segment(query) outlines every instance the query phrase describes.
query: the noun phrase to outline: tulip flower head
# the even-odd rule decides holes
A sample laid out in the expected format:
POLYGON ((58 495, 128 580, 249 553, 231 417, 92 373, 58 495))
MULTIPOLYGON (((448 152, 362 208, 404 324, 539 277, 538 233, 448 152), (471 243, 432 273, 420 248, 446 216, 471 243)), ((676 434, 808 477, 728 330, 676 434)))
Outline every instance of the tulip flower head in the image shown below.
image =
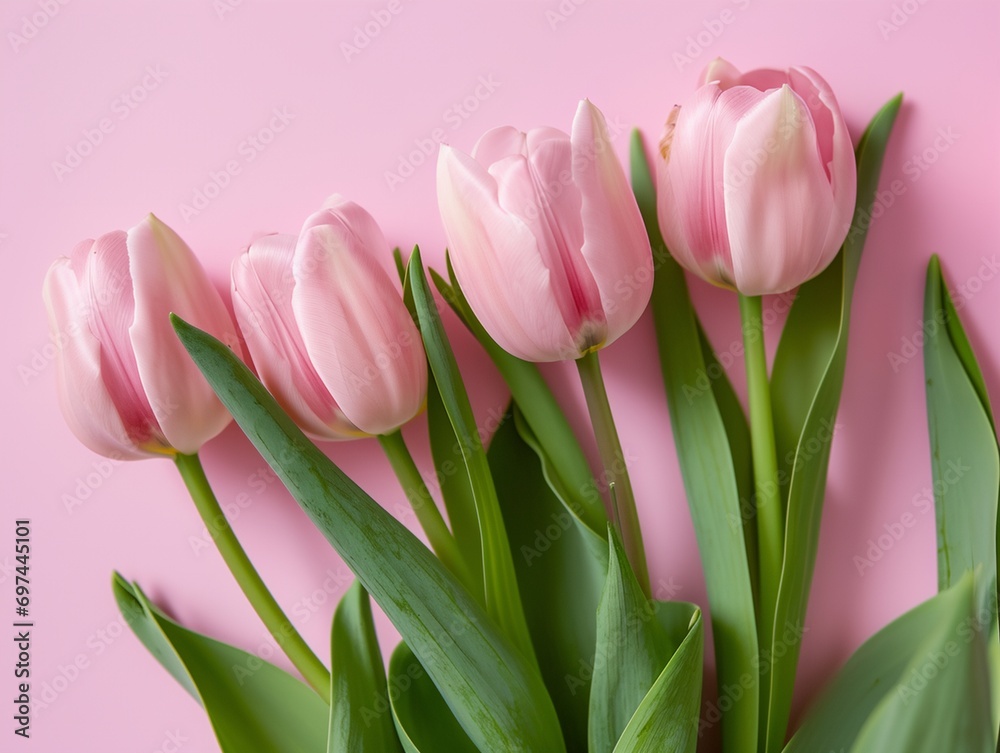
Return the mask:
POLYGON ((420 337, 401 296, 400 284, 388 272, 381 261, 390 257, 390 249, 374 218, 358 205, 335 196, 306 221, 299 236, 269 234, 257 240, 234 263, 232 273, 233 302, 238 322, 262 381, 293 419, 311 436, 321 439, 346 439, 390 433, 419 413, 425 401, 427 384, 426 361, 420 337))
POLYGON ((439 206, 456 275, 476 316, 496 342, 515 356, 532 361, 551 361, 575 358, 612 343, 635 323, 647 304, 652 290, 652 255, 641 216, 622 169, 612 149, 604 117, 589 101, 580 102, 570 136, 553 128, 536 128, 525 133, 508 126, 491 130, 479 140, 471 157, 442 144, 438 161, 437 184, 439 206))
POLYGON ((232 420, 177 338, 168 316, 172 312, 219 338, 241 355, 235 327, 222 299, 187 244, 168 227, 151 215, 128 232, 116 231, 78 244, 70 256, 57 259, 48 271, 42 288, 54 341, 62 343, 57 355, 57 378, 61 409, 72 431, 88 448, 106 456, 123 459, 194 453, 232 420))
POLYGON ((851 139, 831 88, 816 72, 804 66, 781 70, 759 69, 742 74, 721 58, 707 66, 702 85, 686 103, 670 112, 660 146, 658 212, 662 234, 674 258, 691 272, 716 285, 733 288, 748 296, 786 292, 821 272, 833 260, 849 230, 856 199, 856 167, 851 139))

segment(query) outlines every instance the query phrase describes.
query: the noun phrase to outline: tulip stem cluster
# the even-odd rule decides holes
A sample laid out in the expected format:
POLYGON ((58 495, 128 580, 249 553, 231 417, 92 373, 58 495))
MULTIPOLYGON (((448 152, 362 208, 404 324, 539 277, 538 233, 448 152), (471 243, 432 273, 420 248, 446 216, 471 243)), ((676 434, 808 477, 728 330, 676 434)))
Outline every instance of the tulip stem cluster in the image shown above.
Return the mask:
POLYGON ((378 440, 390 463, 434 552, 450 571, 475 593, 481 586, 477 589, 471 572, 459 548, 405 443, 402 433, 398 430, 388 434, 379 436, 378 440))
POLYGON ((239 542, 213 492, 197 454, 188 455, 177 453, 175 462, 212 539, 243 592, 258 615, 278 644, 310 685, 326 703, 330 703, 330 672, 301 637, 270 592, 239 542))
POLYGON ((758 521, 758 543, 760 580, 759 639, 761 646, 770 646, 780 578, 784 545, 783 523, 778 476, 775 438, 762 318, 762 297, 740 295, 739 299, 743 333, 750 414, 750 429, 755 489, 755 498, 758 521))
POLYGON ((614 421, 601 369, 598 352, 593 351, 577 359, 577 364, 604 469, 613 508, 612 513, 626 553, 641 587, 647 598, 651 596, 650 579, 634 495, 618 433, 614 421))

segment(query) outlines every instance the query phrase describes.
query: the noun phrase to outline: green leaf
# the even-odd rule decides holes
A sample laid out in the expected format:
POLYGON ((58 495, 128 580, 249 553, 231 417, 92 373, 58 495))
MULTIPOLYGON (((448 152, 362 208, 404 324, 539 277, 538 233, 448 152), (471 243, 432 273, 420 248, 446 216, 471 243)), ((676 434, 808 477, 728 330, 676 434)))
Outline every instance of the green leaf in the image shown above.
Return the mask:
MULTIPOLYGON (((660 604, 645 597, 616 534, 609 526, 610 555, 607 576, 597 613, 597 643, 590 698, 589 753, 613 753, 628 724, 682 642, 695 609, 687 605, 660 604), (664 614, 676 618, 676 611, 668 607, 681 607, 687 620, 678 628, 677 624, 663 625, 660 620, 664 614)), ((700 682, 693 683, 687 677, 681 678, 694 701, 694 712, 678 720, 692 733, 696 733, 697 704, 700 700, 700 682)), ((697 735, 691 734, 692 743, 697 735)))
POLYGON ((388 713, 388 696, 385 669, 376 633, 368 594, 356 580, 341 599, 334 616, 331 638, 332 659, 330 725, 327 749, 328 753, 342 753, 346 751, 364 751, 372 753, 399 753, 402 749, 392 718, 388 713))
MULTIPOLYGON (((437 689, 413 653, 405 643, 400 643, 390 658, 389 673, 391 708, 399 738, 406 753, 480 753, 478 749, 458 723, 437 689)), ((352 749, 367 753, 367 749, 352 749)))
POLYGON ((479 747, 558 751, 564 750, 555 709, 537 670, 514 647, 472 597, 415 536, 377 504, 305 437, 244 364, 216 339, 173 316, 174 329, 218 396, 278 476, 396 627, 425 668, 463 728, 479 747))
POLYGON ((678 615, 688 615, 688 633, 635 712, 614 749, 614 753, 695 753, 699 734, 699 713, 701 698, 703 650, 704 641, 701 611, 692 605, 674 603, 660 604, 661 609, 666 608, 678 615))
POLYGON ((751 584, 756 605, 759 591, 759 567, 756 510, 754 505, 755 495, 750 431, 741 403, 724 370, 716 357, 709 340, 695 313, 707 372, 706 378, 711 386, 729 443, 740 502, 740 517, 742 521, 751 584))
MULTIPOLYGON (((697 539, 707 586, 718 671, 718 688, 746 686, 745 679, 758 677, 758 649, 752 579, 743 529, 738 474, 724 417, 713 387, 703 383, 708 373, 697 316, 692 306, 683 272, 667 252, 657 222, 655 190, 638 132, 632 134, 631 162, 633 190, 648 231, 656 263, 652 308, 674 437, 697 539)), ((730 697, 731 707, 722 720, 723 746, 726 753, 757 753, 759 685, 754 681, 737 700, 730 697)))
POLYGON ((799 639, 787 645, 782 636, 787 629, 798 635, 804 622, 815 562, 831 446, 845 371, 851 302, 887 143, 902 100, 901 94, 888 102, 875 116, 858 144, 856 155, 858 174, 856 206, 853 223, 839 255, 823 273, 801 286, 786 323, 774 361, 771 384, 780 479, 789 479, 786 501, 785 546, 770 655, 772 659, 767 700, 766 752, 780 751, 787 730, 800 645, 799 639))
POLYGON ((984 753, 995 750, 990 715, 990 696, 983 636, 984 625, 975 604, 972 573, 941 593, 884 627, 857 650, 805 718, 804 722, 785 749, 785 753, 816 753, 820 751, 850 751, 856 753, 984 753))
POLYGON ((600 492, 585 455, 562 410, 536 365, 517 358, 504 351, 489 335, 475 316, 460 287, 449 259, 447 263, 450 284, 431 269, 431 275, 438 290, 484 348, 502 375, 519 407, 535 441, 535 445, 545 465, 546 478, 569 511, 589 527, 604 551, 604 537, 608 519, 600 492))
POLYGON ((485 603, 485 594, 483 590, 483 554, 478 515, 469 476, 462 455, 461 446, 444 406, 433 375, 428 373, 427 416, 430 447, 437 477, 453 534, 462 557, 472 571, 478 587, 473 594, 480 603, 485 603))
POLYGON ((543 474, 537 450, 529 441, 530 431, 520 411, 516 409, 506 415, 490 441, 488 457, 498 492, 528 625, 544 679, 559 715, 568 750, 583 751, 587 746, 587 722, 589 693, 596 638, 595 616, 607 568, 607 543, 597 538, 590 529, 563 507, 551 490, 543 474), (596 556, 592 539, 596 539, 600 550, 596 556))
MULTIPOLYGON (((997 498, 1000 493, 1000 466, 994 421, 984 379, 949 292, 936 255, 928 265, 924 317, 926 323, 924 353, 928 416, 937 526, 939 591, 948 588, 970 569, 977 573, 978 602, 982 610, 994 610, 1000 598, 997 588, 997 543, 1000 538, 1000 520, 995 526, 983 523, 998 520, 997 498)), ((993 613, 994 626, 987 643, 995 693, 994 730, 1000 722, 1000 629, 993 613)))
POLYGON ((415 248, 410 258, 407 275, 408 286, 412 293, 430 369, 446 412, 456 436, 467 472, 478 518, 482 550, 485 595, 487 612, 529 661, 537 664, 524 614, 508 541, 496 492, 478 427, 452 350, 443 327, 436 304, 428 288, 419 249, 415 248))
POLYGON ((405 284, 405 276, 406 266, 402 257, 401 249, 397 246, 393 250, 392 254, 396 270, 401 284, 405 284))
MULTIPOLYGON (((928 265, 924 314, 926 336, 924 350, 928 417, 937 522, 939 590, 947 589, 971 570, 981 570, 981 590, 993 586, 997 574, 995 528, 983 522, 997 520, 997 504, 1000 491, 1000 459, 989 401, 982 375, 944 280, 938 258, 934 255, 928 265)), ((985 592, 980 599, 985 604, 985 592)))
POLYGON ((224 753, 290 753, 294 751, 319 751, 325 749, 329 708, 315 692, 286 672, 256 656, 186 629, 169 618, 153 605, 136 584, 130 584, 116 572, 112 582, 113 592, 125 621, 148 650, 204 708, 224 753))

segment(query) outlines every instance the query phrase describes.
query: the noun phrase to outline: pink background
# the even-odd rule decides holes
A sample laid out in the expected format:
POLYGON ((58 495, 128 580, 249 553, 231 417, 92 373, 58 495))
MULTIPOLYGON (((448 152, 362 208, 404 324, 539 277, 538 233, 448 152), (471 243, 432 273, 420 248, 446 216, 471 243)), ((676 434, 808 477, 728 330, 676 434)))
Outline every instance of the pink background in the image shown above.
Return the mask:
MULTIPOLYGON (((883 186, 899 179, 906 189, 873 225, 858 286, 844 397, 836 432, 822 539, 803 653, 799 709, 868 635, 935 591, 933 514, 918 514, 930 481, 920 352, 894 371, 888 358, 920 329, 924 269, 930 253, 939 252, 952 285, 962 286, 963 315, 995 396, 1000 380, 1000 283, 992 266, 998 244, 998 7, 996 2, 782 2, 751 0, 676 3, 587 0, 490 4, 478 2, 238 2, 224 15, 212 0, 160 3, 8 0, 1 11, 0 88, 5 113, 0 151, 0 239, 7 291, 0 306, 7 325, 0 387, 5 427, 0 562, 12 564, 13 518, 33 518, 34 687, 55 693, 34 718, 31 741, 12 741, 9 704, 0 731, 0 750, 154 753, 218 748, 202 711, 122 626, 108 585, 112 568, 135 580, 185 624, 269 657, 271 643, 213 549, 171 463, 156 461, 106 466, 72 437, 58 413, 40 289, 45 268, 82 238, 130 226, 152 210, 188 240, 219 284, 227 289, 229 263, 256 230, 293 232, 329 193, 341 192, 369 208, 395 244, 421 244, 430 263, 440 265, 444 240, 435 205, 432 158, 417 166, 399 186, 386 179, 435 128, 459 148, 470 149, 483 130, 500 124, 569 126, 577 100, 589 96, 614 124, 636 125, 655 138, 671 105, 688 95, 703 64, 721 54, 742 68, 807 64, 819 70, 835 88, 855 138, 878 107, 901 88, 908 95, 884 168, 883 186), (917 522, 863 575, 853 558, 909 510, 917 522), (106 117, 111 130, 75 170, 58 176, 52 165, 106 117), (185 219, 181 206, 232 159, 240 170, 203 210, 185 219), (392 20, 349 61, 341 48, 375 12, 392 20), (294 117, 260 152, 243 142, 268 124, 276 107, 294 117), (138 86, 133 110, 120 98, 138 86)), ((679 598, 705 603, 704 583, 678 471, 648 316, 604 355, 606 376, 637 491, 655 581, 679 598)), ((348 583, 345 568, 277 482, 262 488, 255 474, 264 464, 233 426, 202 453, 222 502, 243 501, 233 525, 300 630, 324 657, 333 605, 348 583)), ((412 524, 375 442, 328 445, 329 454, 376 497, 412 524)), ((473 343, 449 320, 480 422, 506 401, 502 383, 473 343)), ((693 281, 695 299, 719 352, 739 337, 735 298, 693 281)), ((569 366, 547 369, 569 410, 579 413, 583 401, 569 366)), ((0 640, 0 698, 13 692, 12 643, 0 640)), ((430 470, 420 419, 406 431, 425 470, 430 470)), ((13 578, 0 570, 3 615, 13 599, 13 578)), ((739 361, 728 372, 742 390, 739 361)), ((781 328, 776 323, 767 333, 772 349, 781 328)), ((627 130, 615 142, 625 155, 627 130)))

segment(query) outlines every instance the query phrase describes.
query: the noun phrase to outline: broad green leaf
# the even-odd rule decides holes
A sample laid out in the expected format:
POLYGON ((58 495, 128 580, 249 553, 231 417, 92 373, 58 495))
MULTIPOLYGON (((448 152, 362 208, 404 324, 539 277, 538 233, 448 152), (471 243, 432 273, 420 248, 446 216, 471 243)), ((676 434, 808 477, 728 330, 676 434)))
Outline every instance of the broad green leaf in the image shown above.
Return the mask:
POLYGON ((596 534, 585 519, 585 513, 575 493, 564 486, 561 476, 540 441, 534 433, 523 412, 515 401, 514 423, 521 438, 536 455, 541 465, 542 474, 549 490, 572 518, 580 534, 582 542, 588 547, 593 561, 600 562, 598 591, 603 583, 607 565, 607 548, 606 541, 596 534))
POLYGON ((502 748, 561 752, 564 748, 555 709, 538 672, 508 640, 475 600, 412 533, 385 511, 310 442, 252 374, 220 341, 174 317, 174 325, 180 339, 218 396, 278 476, 393 623, 423 665, 468 736, 482 749, 502 748))
POLYGON ((701 611, 692 605, 671 603, 660 605, 688 618, 687 634, 654 684, 635 712, 614 749, 614 753, 696 753, 700 726, 699 713, 701 699, 703 648, 704 641, 701 611))
MULTIPOLYGON (((674 438, 699 547, 708 593, 718 671, 718 688, 745 686, 744 678, 758 676, 758 649, 753 589, 742 523, 740 488, 725 419, 713 388, 702 384, 708 373, 698 321, 691 303, 683 271, 670 256, 662 240, 657 219, 655 190, 638 132, 632 134, 631 165, 633 189, 651 241, 656 269, 651 303, 674 438)), ((759 685, 754 682, 732 705, 722 720, 723 746, 726 753, 757 753, 759 685)))
MULTIPOLYGON (((937 524, 939 589, 944 590, 970 569, 978 573, 978 600, 983 610, 994 610, 998 600, 997 581, 997 543, 1000 527, 987 524, 998 519, 997 497, 1000 492, 1000 461, 992 412, 982 373, 951 297, 937 257, 933 256, 928 266, 924 318, 927 325, 924 348, 928 416, 937 524)), ((994 731, 1000 723, 1000 633, 994 617, 995 626, 987 643, 994 688, 994 731)))
POLYGON ((136 584, 130 584, 115 572, 112 584, 115 598, 126 622, 149 651, 204 708, 224 753, 291 753, 295 751, 320 751, 325 749, 329 707, 313 690, 284 671, 254 655, 186 629, 169 618, 153 605, 136 584))
POLYGON ((485 603, 485 595, 483 591, 483 557, 478 515, 470 481, 462 455, 461 446, 446 412, 433 375, 428 373, 427 416, 430 446, 436 474, 453 535, 464 560, 473 571, 478 587, 474 594, 480 603, 485 603))
POLYGON ((790 478, 786 498, 786 526, 782 570, 774 624, 769 687, 765 689, 768 713, 765 751, 775 753, 785 742, 800 646, 799 639, 787 644, 782 636, 787 629, 798 635, 804 622, 816 556, 831 445, 845 372, 851 302, 888 139, 902 100, 901 95, 890 100, 874 117, 855 150, 858 173, 856 210, 841 252, 830 266, 817 277, 801 286, 785 326, 773 365, 771 387, 780 478, 790 478))
MULTIPOLYGON (((629 563, 618 537, 609 525, 610 550, 607 576, 597 612, 597 641, 590 698, 589 753, 613 753, 626 727, 685 637, 692 613, 689 606, 661 604, 646 598, 629 563), (679 631, 673 625, 670 631, 660 622, 661 610, 677 606, 687 610, 687 620, 679 631)), ((694 698, 700 700, 700 683, 695 684, 684 678, 685 684, 694 698)), ((685 717, 682 722, 694 732, 698 727, 690 722, 697 714, 697 704, 694 715, 685 717)))
POLYGON ((785 749, 785 753, 816 753, 820 751, 850 751, 854 753, 981 753, 994 750, 983 629, 975 604, 971 572, 964 579, 884 627, 857 650, 805 718, 804 722, 785 749))
POLYGON ((992 587, 996 574, 996 530, 986 521, 996 521, 1000 488, 1000 459, 989 402, 982 375, 948 291, 938 260, 934 255, 928 266, 923 320, 927 323, 924 353, 928 416, 937 523, 939 590, 947 589, 967 572, 981 567, 981 589, 992 587))
POLYGON ((388 706, 386 674, 373 620, 369 597, 359 582, 355 581, 342 598, 335 612, 331 636, 332 659, 330 725, 327 749, 328 753, 342 753, 346 751, 365 751, 369 753, 399 753, 402 749, 388 706))
POLYGON ((484 348, 504 378, 529 427, 545 466, 546 476, 553 489, 573 515, 581 519, 594 533, 603 551, 605 530, 608 520, 599 488, 579 443, 562 410, 536 365, 514 357, 498 346, 476 318, 459 286, 449 259, 447 264, 450 283, 431 269, 432 279, 444 298, 484 348))
POLYGON ((560 718, 567 747, 571 751, 586 751, 588 702, 596 638, 595 616, 607 568, 607 542, 598 541, 602 551, 596 556, 589 540, 597 538, 591 530, 565 509, 546 483, 537 452, 524 437, 531 434, 520 411, 507 414, 490 441, 488 456, 500 501, 529 628, 543 675, 560 718))
MULTIPOLYGON (((405 643, 400 643, 391 656, 389 667, 389 695, 393 720, 405 753, 479 753, 480 749, 476 747, 458 723, 437 689, 420 663, 405 643)), ((368 749, 354 749, 367 753, 368 749)), ((486 752, 492 748, 482 748, 486 752)))
POLYGON ((750 431, 742 406, 722 366, 716 357, 706 333, 698 321, 699 333, 703 355, 707 369, 706 377, 714 394, 729 444, 740 502, 740 516, 743 528, 751 583, 756 605, 759 591, 759 568, 757 526, 750 431))
POLYGON ((435 301, 427 285, 419 249, 415 248, 408 265, 407 284, 412 293, 430 369, 446 412, 455 433, 468 476, 477 514, 481 541, 486 610, 507 636, 531 663, 536 661, 524 614, 506 532, 496 492, 478 427, 452 350, 444 330, 435 301))

